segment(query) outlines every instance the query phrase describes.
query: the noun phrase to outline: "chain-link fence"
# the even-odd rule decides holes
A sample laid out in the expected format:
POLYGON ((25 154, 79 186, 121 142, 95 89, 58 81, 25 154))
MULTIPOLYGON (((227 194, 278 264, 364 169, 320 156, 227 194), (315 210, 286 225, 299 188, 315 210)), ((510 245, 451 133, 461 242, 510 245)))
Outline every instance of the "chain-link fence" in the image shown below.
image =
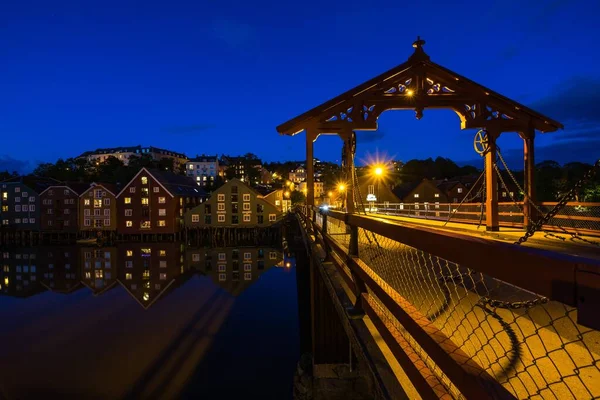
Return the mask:
MULTIPOLYGON (((551 301, 536 294, 378 234, 359 228, 359 257, 378 277, 387 289, 396 292, 410 303, 468 356, 464 363, 475 362, 516 398, 553 399, 589 399, 600 398, 600 332, 577 324, 577 309, 559 302, 551 301)), ((392 323, 454 398, 463 398, 459 391, 391 313, 371 290, 368 297, 386 323, 392 323)), ((327 216, 327 231, 332 239, 347 249, 350 239, 349 229, 343 221, 327 216)))
MULTIPOLYGON (((387 215, 436 220, 474 224, 485 223, 485 204, 479 203, 463 203, 459 208, 459 203, 366 203, 362 209, 368 212, 387 215)), ((569 203, 554 217, 550 221, 546 228, 561 227, 573 233, 600 233, 600 203, 574 203, 569 203)), ((499 203, 499 221, 502 226, 523 227, 524 217, 522 209, 524 203, 499 203)), ((553 202, 544 202, 539 204, 540 211, 546 213, 558 203, 553 202)))

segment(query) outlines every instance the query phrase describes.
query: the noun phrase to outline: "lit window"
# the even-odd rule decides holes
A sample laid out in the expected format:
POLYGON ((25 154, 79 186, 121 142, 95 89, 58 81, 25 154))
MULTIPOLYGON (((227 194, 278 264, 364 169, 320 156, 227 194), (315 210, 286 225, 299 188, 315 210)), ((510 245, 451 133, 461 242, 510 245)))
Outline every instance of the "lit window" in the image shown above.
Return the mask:
POLYGON ((435 198, 439 198, 439 193, 437 193, 435 194, 434 195, 435 198))
POLYGON ((250 260, 251 258, 251 253, 249 252, 245 252, 244 255, 244 260, 250 260))
POLYGON ((159 209, 158 211, 158 215, 161 216, 166 216, 166 209, 159 209))
POLYGON ((159 250, 159 256, 163 256, 162 257, 166 256, 166 250, 159 250))
POLYGON ((246 222, 250 222, 251 220, 251 215, 249 214, 244 214, 243 217, 243 221, 246 222))
POLYGON ((126 221, 126 227, 132 227, 133 225, 132 221, 131 220, 127 220, 129 221, 126 221))
POLYGON ((158 203, 161 204, 167 203, 166 202, 166 198, 164 197, 159 197, 158 199, 158 203))
POLYGON ((245 272, 244 275, 244 280, 251 280, 252 278, 252 273, 250 272, 245 272))
POLYGON ((226 253, 220 253, 222 252, 218 253, 218 260, 222 261, 225 260, 226 260, 226 253))
POLYGON ((279 206, 280 204, 280 200, 276 200, 275 203, 276 206, 279 206))
POLYGON ((269 221, 272 222, 276 221, 276 214, 269 214, 269 221))
POLYGON ((225 215, 220 214, 219 216, 218 214, 218 222, 225 222, 225 215))
POLYGON ((220 201, 225 201, 225 194, 218 194, 218 196, 217 200, 220 201))
POLYGON ((125 276, 126 280, 131 280, 132 278, 132 274, 130 273, 126 273, 125 276))
POLYGON ((149 229, 151 228, 151 224, 150 221, 141 221, 140 224, 140 228, 143 229, 149 229))
POLYGON ((153 187, 153 192, 155 193, 159 193, 160 188, 158 186, 154 186, 156 187, 153 187))
POLYGON ((218 211, 224 211, 225 209, 225 204, 223 203, 218 203, 218 211))
POLYGON ((417 193, 415 193, 414 196, 414 198, 419 198, 419 194, 417 193))
POLYGON ((101 208, 102 206, 102 199, 94 199, 94 208, 101 208))
POLYGON ((251 271, 252 267, 251 264, 250 264, 247 263, 243 265, 244 271, 251 271))
POLYGON ((243 203, 243 210, 247 211, 250 210, 250 203, 243 203))
POLYGON ((250 194, 243 194, 243 201, 250 201, 250 194))
POLYGON ((89 206, 90 204, 90 199, 84 199, 84 204, 85 206, 89 206))
POLYGON ((144 176, 145 177, 141 177, 141 181, 142 185, 147 185, 148 183, 148 178, 144 176))
POLYGON ((513 197, 514 196, 514 192, 510 192, 510 196, 513 197))
POLYGON ((144 292, 143 295, 143 300, 145 301, 149 301, 150 297, 149 293, 148 292, 144 292))
POLYGON ((457 188, 457 192, 460 193, 462 193, 463 192, 463 188, 457 188))
POLYGON ((124 204, 131 204, 131 198, 129 197, 125 197, 124 200, 124 204))
POLYGON ((199 222, 199 214, 192 214, 192 219, 191 217, 192 222, 199 222))
POLYGON ((506 192, 502 192, 502 197, 506 197, 507 195, 507 193, 506 192))
POLYGON ((164 220, 159 220, 158 222, 158 226, 161 227, 165 227, 166 225, 166 221, 164 220))
POLYGON ((149 199, 147 198, 142 198, 141 200, 141 204, 144 205, 148 205, 149 203, 149 199))
POLYGON ((2 194, 2 198, 3 200, 7 200, 8 198, 8 192, 3 192, 2 194))
POLYGON ((273 251, 272 250, 269 254, 269 258, 272 260, 275 260, 277 257, 277 253, 273 251))

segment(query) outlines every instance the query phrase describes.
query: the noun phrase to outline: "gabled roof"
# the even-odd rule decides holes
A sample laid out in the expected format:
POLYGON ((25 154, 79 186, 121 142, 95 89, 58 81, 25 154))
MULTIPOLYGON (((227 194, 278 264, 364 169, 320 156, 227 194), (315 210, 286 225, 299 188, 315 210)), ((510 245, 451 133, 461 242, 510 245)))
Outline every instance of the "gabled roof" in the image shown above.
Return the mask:
POLYGON ((52 178, 41 177, 32 175, 28 175, 26 176, 19 176, 11 178, 2 182, 2 184, 16 184, 20 183, 28 187, 35 192, 39 194, 46 190, 50 186, 62 185, 62 182, 52 178))
POLYGON ((178 175, 168 171, 161 171, 157 169, 152 169, 144 167, 124 186, 118 194, 117 197, 119 197, 127 187, 132 182, 143 172, 144 172, 153 177, 159 184, 172 197, 176 196, 197 197, 207 198, 206 192, 200 188, 192 178, 182 175, 178 175))
POLYGON ((393 189, 393 193, 402 201, 408 194, 421 184, 421 182, 406 182, 397 186, 393 189))
MULTIPOLYGON (((405 62, 357 86, 278 126, 277 131, 283 135, 294 135, 305 129, 312 121, 329 113, 334 114, 348 110, 354 106, 354 100, 360 96, 364 97, 371 94, 370 91, 384 89, 396 85, 394 80, 423 71, 425 76, 441 76, 447 80, 455 82, 469 89, 472 98, 464 102, 474 102, 479 98, 500 105, 506 110, 510 110, 531 120, 535 128, 543 132, 550 132, 564 128, 562 124, 523 105, 431 61, 428 55, 424 52, 422 47, 425 42, 419 38, 413 45, 415 50, 412 56, 405 62)), ((354 125, 362 119, 362 110, 357 110, 355 106, 352 115, 357 117, 352 121, 354 125)), ((425 108, 433 104, 427 104, 427 95, 419 97, 425 108)), ((352 116, 347 113, 343 118, 352 116)), ((414 103, 417 101, 415 93, 414 103)))
POLYGON ((109 192, 115 197, 118 192, 118 186, 114 184, 93 182, 89 185, 87 189, 83 191, 80 195, 80 197, 84 195, 90 190, 96 187, 101 187, 103 188, 109 192))

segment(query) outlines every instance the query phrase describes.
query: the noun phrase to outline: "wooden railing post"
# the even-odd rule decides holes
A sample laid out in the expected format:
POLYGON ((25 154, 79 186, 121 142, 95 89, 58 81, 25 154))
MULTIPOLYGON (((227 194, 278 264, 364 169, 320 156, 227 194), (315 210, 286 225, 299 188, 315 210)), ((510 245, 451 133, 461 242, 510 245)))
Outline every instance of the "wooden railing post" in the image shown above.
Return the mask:
POLYGON ((322 218, 322 231, 323 235, 327 235, 327 213, 325 212, 321 212, 322 218))
MULTIPOLYGON (((362 303, 363 293, 367 294, 368 293, 366 285, 359 275, 358 276, 351 267, 351 273, 355 288, 356 299, 353 307, 347 309, 347 314, 350 319, 360 319, 364 317, 365 313, 362 303)), ((348 219, 346 218, 346 226, 350 226, 350 237, 348 251, 348 258, 359 258, 359 245, 358 247, 359 239, 358 226, 348 224, 348 219)), ((354 263, 347 262, 350 267, 354 263)), ((349 217, 347 213, 346 217, 349 217)))

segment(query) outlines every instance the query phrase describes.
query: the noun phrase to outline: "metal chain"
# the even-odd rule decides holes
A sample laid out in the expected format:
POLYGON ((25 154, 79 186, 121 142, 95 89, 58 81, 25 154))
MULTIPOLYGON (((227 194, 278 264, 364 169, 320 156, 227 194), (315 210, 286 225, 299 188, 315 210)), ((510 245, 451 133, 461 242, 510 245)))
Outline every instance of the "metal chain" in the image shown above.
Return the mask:
POLYGON ((575 195, 575 192, 595 176, 598 168, 600 168, 600 159, 598 159, 592 168, 586 172, 582 178, 566 193, 563 196, 557 204, 543 217, 539 219, 532 224, 525 234, 520 238, 514 244, 520 245, 526 241, 538 230, 557 214, 575 195))
POLYGON ((456 208, 450 213, 449 213, 448 217, 443 226, 446 226, 448 223, 458 211, 462 205, 462 204, 471 200, 477 197, 481 194, 481 190, 479 190, 475 197, 471 198, 467 200, 469 195, 477 185, 481 179, 485 174, 485 163, 484 165, 484 169, 471 188, 464 197, 456 208))
POLYGON ((519 309, 523 308, 528 309, 537 305, 544 304, 548 303, 549 299, 545 297, 540 297, 530 300, 524 301, 520 301, 512 302, 492 299, 486 296, 480 298, 478 303, 482 305, 487 305, 493 308, 511 309, 512 310, 519 309))

